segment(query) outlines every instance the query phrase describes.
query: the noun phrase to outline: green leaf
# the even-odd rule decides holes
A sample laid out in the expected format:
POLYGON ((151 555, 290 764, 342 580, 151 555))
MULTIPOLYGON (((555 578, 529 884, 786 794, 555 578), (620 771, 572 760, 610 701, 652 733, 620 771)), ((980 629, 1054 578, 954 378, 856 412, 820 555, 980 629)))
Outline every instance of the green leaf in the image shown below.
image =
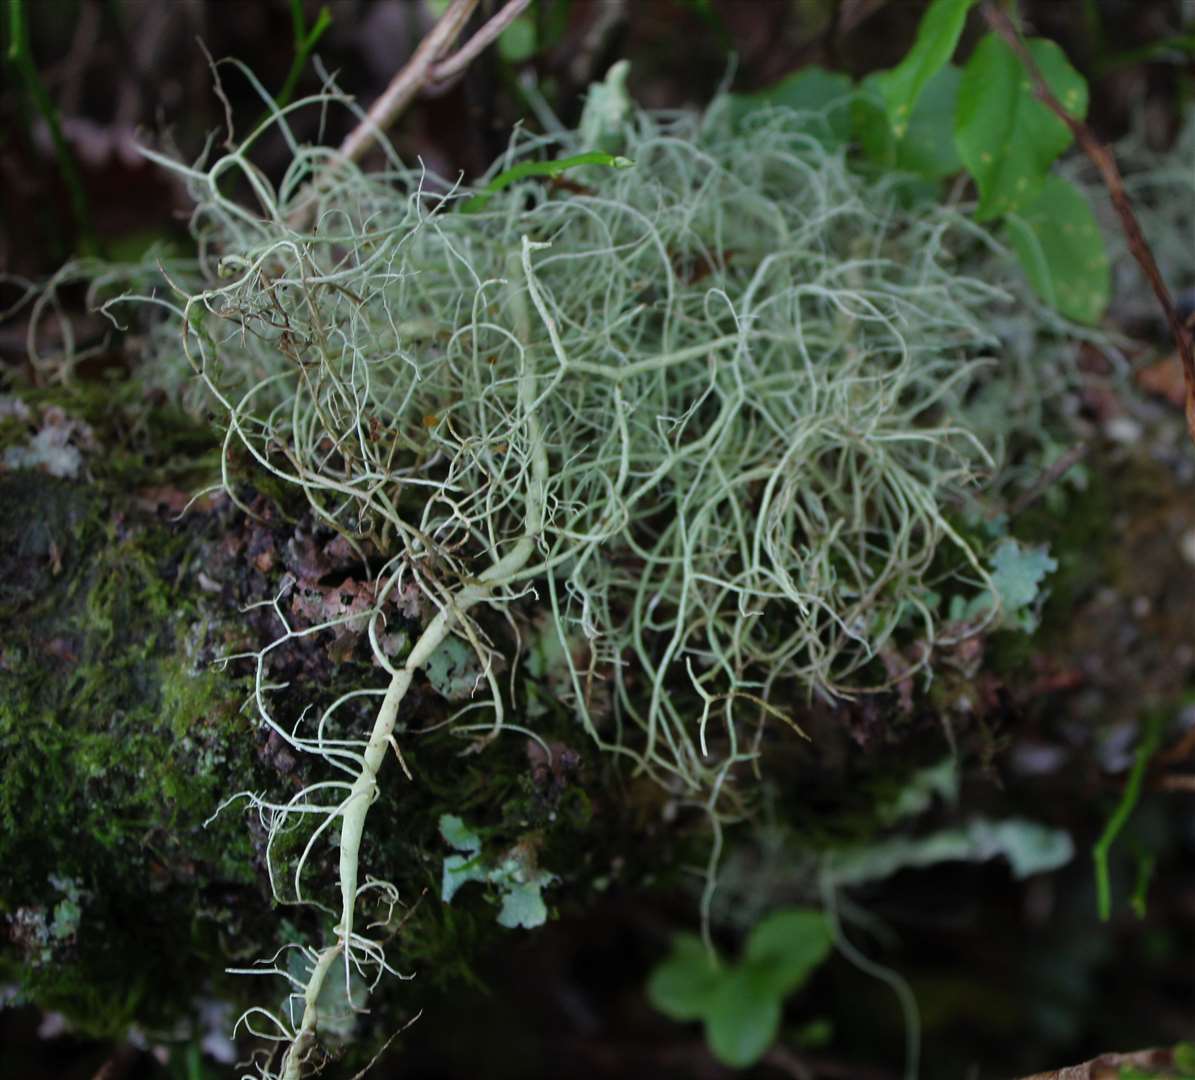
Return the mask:
POLYGON ((926 85, 914 109, 904 136, 897 139, 887 118, 877 84, 880 75, 873 75, 864 80, 853 106, 852 119, 855 135, 865 154, 875 163, 885 168, 913 173, 931 180, 937 180, 961 171, 962 163, 952 139, 944 136, 953 123, 958 91, 962 76, 961 69, 948 64, 933 75, 926 85))
POLYGON ((1019 879, 1055 869, 1069 862, 1074 854, 1073 841, 1068 833, 1021 819, 994 821, 978 818, 959 828, 948 829, 922 837, 913 838, 898 836, 873 844, 842 850, 833 859, 832 876, 838 886, 851 886, 884 879, 901 870, 920 868, 951 861, 983 862, 1002 855, 1010 864, 1014 876, 1019 879))
POLYGON ((497 920, 503 927, 512 928, 521 926, 529 929, 543 925, 547 917, 547 910, 541 895, 541 890, 555 881, 555 876, 549 872, 537 868, 525 849, 516 847, 488 874, 488 881, 503 892, 503 904, 497 920))
POLYGON ((918 99, 932 77, 949 61, 955 50, 969 10, 977 0, 934 0, 920 21, 914 45, 898 66, 879 75, 877 85, 884 102, 890 126, 898 139, 906 135, 918 99))
POLYGON ((603 81, 592 83, 588 89, 585 103, 578 126, 580 145, 586 149, 614 152, 622 148, 624 141, 623 128, 633 113, 634 103, 626 86, 630 71, 630 62, 624 59, 615 62, 609 69, 603 81))
POLYGON ((457 815, 445 814, 439 818, 439 830, 444 840, 451 846, 464 854, 451 854, 443 860, 441 898, 444 903, 450 903, 458 888, 471 881, 487 881, 489 876, 480 859, 481 839, 457 815))
POLYGON ((1000 542, 992 558, 992 582, 996 596, 988 593, 972 598, 969 603, 956 596, 952 602, 950 621, 969 621, 988 613, 998 597, 1002 611, 999 628, 1033 633, 1037 626, 1036 608, 1042 582, 1047 575, 1057 569, 1057 562, 1048 555, 1048 546, 1026 547, 1011 537, 1000 542))
POLYGON ((706 1038, 713 1055, 722 1063, 735 1068, 744 1068, 756 1063, 777 1037, 781 1014, 781 999, 773 993, 766 980, 760 978, 750 965, 729 971, 718 987, 712 1007, 707 1011, 706 1038))
MULTIPOLYGON (((543 176, 554 177, 571 168, 582 165, 600 165, 618 169, 632 168, 635 163, 629 159, 600 151, 591 151, 566 158, 549 161, 523 161, 501 173, 488 183, 482 191, 464 203, 461 213, 476 213, 483 209, 493 194, 519 180, 533 176, 543 176)), ((448 638, 444 644, 456 639, 448 638)))
POLYGON ((850 139, 851 118, 849 110, 845 107, 834 109, 835 104, 846 103, 852 92, 852 84, 849 76, 812 66, 788 75, 776 83, 757 92, 727 94, 731 124, 738 129, 752 113, 769 108, 785 108, 797 111, 824 113, 826 126, 825 132, 812 132, 823 144, 833 148, 846 143, 850 139))
POLYGON ((955 758, 948 756, 937 764, 917 771, 904 781, 899 791, 894 797, 880 801, 876 807, 877 816, 883 825, 892 825, 904 819, 916 817, 929 808, 935 796, 950 804, 958 802, 959 774, 955 758))
MULTIPOLYGON (((1017 629, 1032 634, 1037 628, 1036 603, 1039 597, 1041 584, 1047 575, 1057 569, 1057 562, 1049 556, 1047 546, 1024 547, 1015 540, 1007 537, 997 548, 992 559, 992 580, 1002 606, 1002 626, 1007 629, 1017 629)), ((990 603, 985 596, 974 600, 972 614, 979 614, 990 603)))
POLYGON ((1032 604, 1038 595, 1042 581, 1050 573, 1057 569, 1057 562, 1049 556, 1047 546, 1023 547, 1016 540, 1009 538, 1002 541, 993 555, 993 580, 1006 611, 1017 611, 1032 604))
POLYGON ((656 1009, 672 1019, 682 1021, 698 1019, 707 1015, 715 1005, 718 992, 728 976, 727 970, 717 966, 700 939, 692 934, 679 934, 674 937, 670 956, 653 971, 647 986, 648 999, 656 1009))
POLYGON ((754 1064, 776 1039, 784 997, 804 982, 810 971, 824 960, 832 945, 830 931, 820 911, 792 907, 772 913, 752 930, 739 965, 716 967, 700 939, 690 934, 674 937, 672 954, 653 972, 648 984, 648 996, 655 1008, 676 1020, 705 1019, 707 1041, 716 1059, 735 1068, 754 1064))
POLYGON ((458 638, 449 636, 439 646, 428 659, 424 667, 424 673, 435 690, 449 701, 461 701, 469 698, 481 679, 482 669, 476 654, 468 643, 458 638))
POLYGON ((933 179, 940 179, 961 171, 962 163, 952 138, 948 137, 955 112, 959 87, 962 79, 961 68, 948 64, 937 72, 926 85, 915 107, 906 132, 897 147, 897 167, 933 179))
POLYGON ((1110 265, 1103 238, 1086 197, 1073 185, 1058 177, 1047 177, 1038 199, 1007 219, 1010 240, 1030 284, 1039 295, 1067 317, 1086 324, 1096 323, 1102 316, 1109 301, 1111 281, 1110 265))
MULTIPOLYGON (((980 42, 965 68, 958 94, 954 133, 959 156, 979 187, 980 202, 976 212, 977 221, 989 220, 1027 206, 1039 196, 1051 165, 1073 139, 1067 126, 1035 97, 1029 76, 1014 53, 1000 38, 990 34, 980 42)), ((1027 47, 1056 97, 1070 115, 1081 119, 1086 113, 1088 97, 1086 81, 1068 62, 1062 50, 1051 41, 1037 39, 1027 42, 1027 47)))
POLYGON ((811 971, 822 963, 832 947, 832 936, 822 913, 816 909, 788 908, 773 913, 758 923, 749 936, 744 952, 744 964, 752 969, 754 977, 775 996, 780 999, 791 993, 805 981, 811 971))
POLYGON ((449 903, 461 886, 472 881, 487 882, 491 874, 482 864, 480 857, 476 855, 453 854, 445 857, 443 862, 441 898, 443 903, 449 903))

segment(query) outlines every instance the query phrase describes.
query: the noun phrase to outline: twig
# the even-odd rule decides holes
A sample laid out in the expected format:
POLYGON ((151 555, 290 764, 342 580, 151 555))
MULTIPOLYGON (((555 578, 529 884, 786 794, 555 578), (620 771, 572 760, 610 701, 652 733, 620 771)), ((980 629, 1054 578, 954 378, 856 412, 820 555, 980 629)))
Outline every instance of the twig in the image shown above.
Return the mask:
POLYGON ((1159 790, 1171 792, 1195 793, 1195 774, 1183 773, 1166 774, 1159 777, 1154 786, 1159 790))
MULTIPOLYGON (((451 5, 420 44, 405 66, 400 70, 360 123, 342 142, 339 152, 346 160, 358 161, 370 142, 389 126, 421 91, 437 78, 436 69, 444 54, 454 42, 478 4, 478 0, 452 0, 451 5)), ((468 52, 470 60, 484 45, 471 52, 472 39, 449 60, 468 52)), ((512 0, 510 7, 525 0, 512 0)), ((486 33, 488 25, 478 33, 486 33)), ((504 16, 505 10, 494 18, 504 16)))
MULTIPOLYGON (((444 55, 452 45, 477 6, 479 0, 452 0, 451 4, 363 118, 341 143, 338 153, 346 161, 359 161, 373 140, 377 139, 421 92, 447 89, 446 83, 455 77, 527 7, 531 0, 511 0, 478 31, 467 43, 446 59, 444 55)), ((301 229, 313 211, 315 200, 299 197, 288 222, 293 228, 301 229)), ((318 192, 319 182, 317 178, 312 185, 318 192)))
POLYGON ((984 0, 982 12, 990 28, 1005 41, 1018 57, 1032 79, 1037 97, 1068 127, 1079 145, 1098 170, 1119 218, 1131 252, 1144 272, 1163 311, 1177 346, 1183 369, 1186 392, 1186 417, 1189 435, 1195 442, 1195 347, 1191 333, 1182 321, 1133 210, 1113 155, 1097 138, 1086 123, 1073 117, 1065 110, 1049 87, 1042 73, 1007 14, 989 0, 984 0))
POLYGON ((1110 1053, 1101 1055, 1097 1058, 1078 1065, 1025 1077, 1021 1080, 1092 1080, 1109 1075, 1126 1075, 1120 1070, 1137 1069, 1148 1069, 1151 1074, 1156 1070, 1170 1068, 1174 1063, 1174 1051, 1170 1049, 1148 1049, 1129 1053, 1110 1053))
POLYGON ((427 90, 436 94, 444 92, 480 53, 497 39, 501 34, 530 4, 531 0, 511 0, 476 32, 470 40, 455 53, 436 64, 432 70, 427 90))

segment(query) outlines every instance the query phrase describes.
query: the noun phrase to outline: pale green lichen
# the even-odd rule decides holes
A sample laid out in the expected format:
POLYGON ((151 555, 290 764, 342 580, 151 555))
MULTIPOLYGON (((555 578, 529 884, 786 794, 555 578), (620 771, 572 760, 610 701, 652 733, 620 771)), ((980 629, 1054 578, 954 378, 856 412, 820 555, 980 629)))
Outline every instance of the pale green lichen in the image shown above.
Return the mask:
POLYGON ((535 865, 532 845, 526 842, 517 845, 497 859, 487 859, 482 855, 482 839, 457 816, 445 814, 440 817, 440 831, 443 839, 458 852, 447 856, 443 860, 441 900, 449 904, 459 888, 469 882, 481 882, 492 886, 501 896, 501 909, 497 918, 499 925, 509 928, 521 927, 529 929, 543 925, 547 918, 547 910, 541 891, 556 880, 556 876, 535 865))
MULTIPOLYGON (((227 420, 224 489, 238 500, 228 463, 239 448, 274 482, 301 492, 319 521, 353 544, 378 584, 368 622, 373 658, 390 683, 348 691, 326 707, 283 715, 268 674, 271 654, 281 646, 361 619, 357 611, 299 628, 284 605, 286 586, 262 605, 278 622, 278 640, 244 656, 255 668, 258 718, 294 750, 322 758, 337 775, 280 800, 245 790, 273 847, 305 821, 286 898, 304 902, 304 870, 331 839, 339 869, 340 907, 323 946, 304 948, 304 975, 268 965, 293 988, 284 1009, 253 1013, 286 1045, 280 1075, 297 1078, 320 1040, 322 995, 333 967, 377 979, 391 971, 383 936, 359 931, 367 907, 389 913, 400 898, 395 885, 362 873, 360 848, 385 757, 401 754, 399 712, 413 683, 456 640, 476 656, 472 710, 489 738, 525 727, 509 722, 499 659, 518 648, 518 611, 533 594, 544 603, 565 671, 558 699, 593 741, 707 812, 716 834, 709 872, 716 866, 723 823, 745 812, 736 774, 758 754, 766 717, 793 725, 801 701, 885 688, 928 664, 948 621, 932 598, 946 564, 955 595, 991 598, 967 633, 998 615, 998 596, 981 554, 954 526, 961 508, 999 474, 1006 437, 1037 438, 1036 415, 1005 411, 994 454, 967 424, 972 399, 1024 372, 989 372, 1000 345, 988 318, 1009 296, 990 276, 992 247, 982 231, 938 205, 904 209, 886 186, 851 173, 841 153, 806 135, 802 115, 775 109, 738 131, 721 107, 704 117, 633 114, 619 132, 633 169, 578 168, 568 198, 518 171, 519 162, 583 151, 578 134, 517 138, 493 174, 520 180, 496 186, 481 213, 454 213, 455 192, 392 158, 389 172, 368 176, 320 149, 299 147, 281 113, 275 118, 295 157, 277 188, 248 162, 252 142, 193 169, 158 158, 184 179, 196 200, 197 269, 172 268, 173 299, 151 298, 167 317, 150 330, 151 363, 167 370, 179 344, 227 420), (383 646, 384 603, 397 590, 416 590, 428 615, 400 666, 383 646), (922 642, 910 670, 890 675, 877 658, 897 636, 922 642), (379 707, 368 731, 341 724, 347 706, 365 697, 379 707), (244 179, 258 204, 250 211, 228 199, 228 173, 244 179), (960 270, 972 256, 983 278, 960 270)), ((524 865, 509 872, 510 892, 542 885, 524 865)), ((530 903, 507 913, 511 922, 541 916, 530 903)), ((446 663, 441 687, 463 697, 446 663)))

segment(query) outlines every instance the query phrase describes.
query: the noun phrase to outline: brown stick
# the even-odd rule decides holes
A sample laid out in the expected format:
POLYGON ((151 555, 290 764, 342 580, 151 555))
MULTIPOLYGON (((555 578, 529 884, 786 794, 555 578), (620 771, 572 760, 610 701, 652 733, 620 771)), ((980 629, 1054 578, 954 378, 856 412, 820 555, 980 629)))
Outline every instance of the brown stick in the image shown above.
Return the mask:
POLYGON ((416 49, 412 56, 370 108, 366 116, 343 141, 338 153, 347 160, 358 161, 371 142, 389 126, 431 79, 434 67, 455 40, 477 5, 478 0, 454 0, 449 7, 416 49))
POLYGON ((1049 87, 1044 77, 1007 14, 989 0, 983 0, 982 13, 990 28, 1009 45, 1025 67, 1033 82, 1036 95, 1069 129, 1079 145, 1098 170, 1119 218, 1131 252, 1147 278, 1164 313, 1177 347, 1182 365, 1186 394, 1186 419, 1190 436, 1195 442, 1195 347, 1191 332, 1183 323, 1135 215, 1113 155, 1097 138, 1087 124, 1067 113, 1049 87))
POLYGON ((529 5, 532 0, 509 0, 506 6, 500 10, 484 25, 455 53, 437 62, 430 74, 430 82, 426 89, 430 93, 438 94, 449 88, 475 58, 499 37, 502 33, 529 5))
MULTIPOLYGON (((420 93, 444 88, 529 5, 530 0, 510 0, 465 44, 450 56, 449 51, 480 0, 453 0, 450 5, 364 117, 342 142, 337 153, 346 161, 359 161, 371 143, 380 137, 385 131, 420 93)), ((293 229, 302 229, 309 223, 320 182, 317 176, 300 194, 287 222, 293 229)))

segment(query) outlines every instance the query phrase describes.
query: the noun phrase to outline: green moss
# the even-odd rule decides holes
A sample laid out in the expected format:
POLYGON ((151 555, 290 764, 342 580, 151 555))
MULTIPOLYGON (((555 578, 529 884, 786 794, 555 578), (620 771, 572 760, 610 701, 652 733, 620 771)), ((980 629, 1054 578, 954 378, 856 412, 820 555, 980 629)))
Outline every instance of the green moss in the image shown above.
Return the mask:
MULTIPOLYGON (((140 379, 123 377, 122 371, 108 371, 98 378, 73 380, 70 384, 47 387, 19 387, 19 396, 29 408, 34 426, 46 407, 59 406, 70 418, 84 421, 93 431, 97 449, 85 456, 87 474, 115 490, 167 482, 204 486, 219 476, 219 437, 212 427, 198 422, 180 409, 156 400, 140 379)), ((0 446, 27 441, 29 425, 21 424, 18 430, 8 420, 0 446)))
POLYGON ((44 476, 20 473, 0 478, 0 546, 4 585, 0 607, 8 625, 0 668, 0 912, 30 932, 3 955, 2 965, 33 1001, 65 1012, 85 1031, 112 1034, 132 1021, 164 1024, 187 1012, 194 987, 190 973, 199 953, 211 972, 218 927, 200 916, 202 892, 215 884, 239 896, 238 918, 268 915, 254 872, 250 837, 235 814, 202 827, 215 806, 230 792, 262 781, 249 725, 238 711, 244 687, 212 671, 195 669, 182 642, 205 615, 185 586, 202 539, 152 522, 135 526, 95 491, 44 476), (54 882, 77 881, 77 896, 64 898, 54 882), (58 918, 65 900, 73 904, 71 921, 58 918))

